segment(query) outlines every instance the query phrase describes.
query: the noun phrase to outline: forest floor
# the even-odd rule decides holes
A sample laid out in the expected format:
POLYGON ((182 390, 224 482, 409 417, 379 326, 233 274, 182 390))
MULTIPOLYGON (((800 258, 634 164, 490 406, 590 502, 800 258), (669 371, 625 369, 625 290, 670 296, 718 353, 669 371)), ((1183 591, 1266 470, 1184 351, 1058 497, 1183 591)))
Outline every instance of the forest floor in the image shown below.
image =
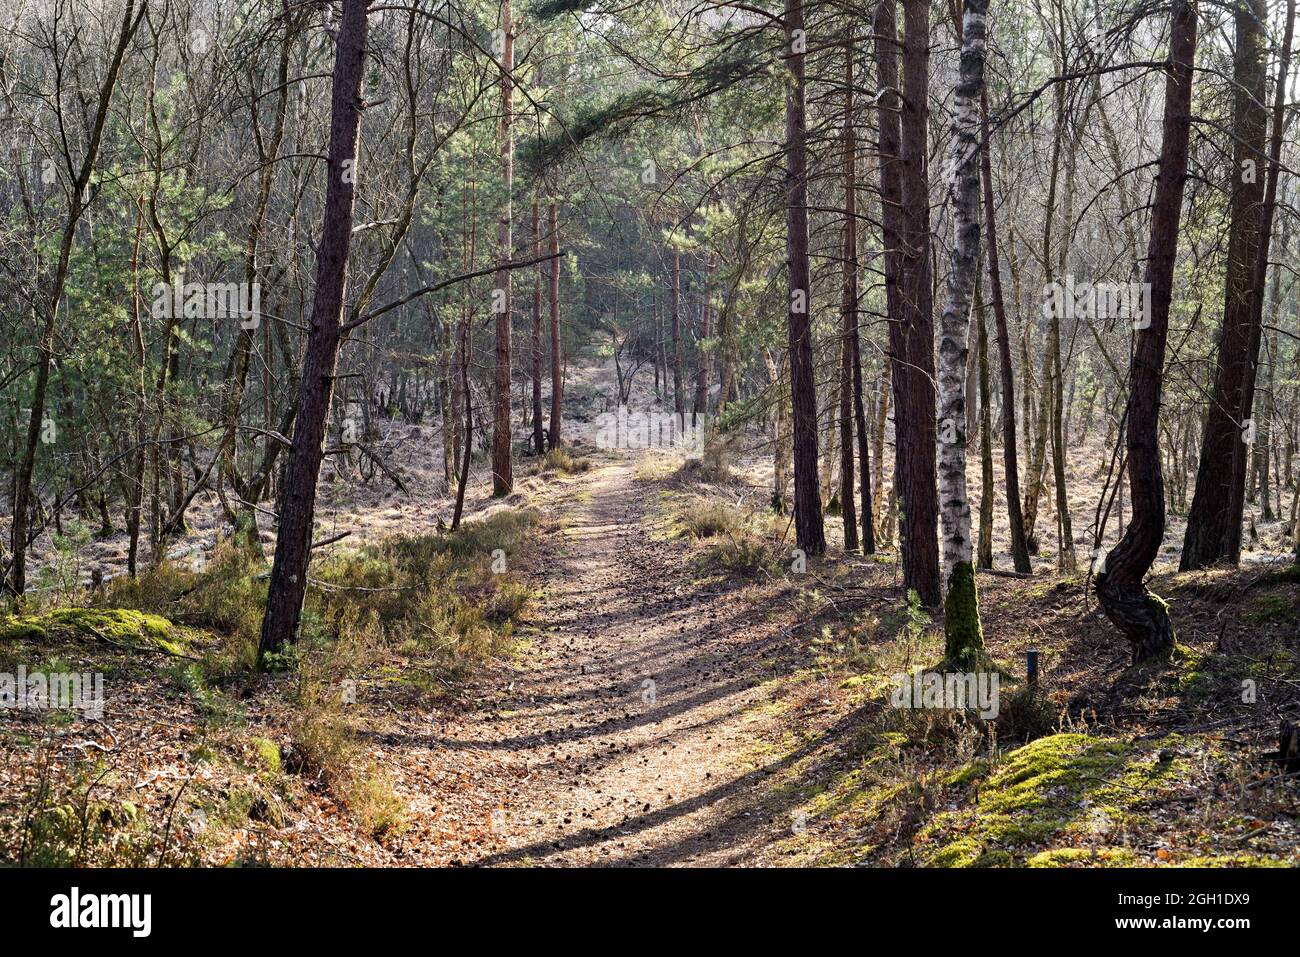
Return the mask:
POLYGON ((1179 576, 1163 567, 1152 586, 1170 602, 1180 640, 1172 661, 1135 671, 1081 576, 1041 569, 1033 579, 979 576, 988 655, 1002 678, 1000 714, 988 721, 966 711, 891 707, 897 677, 941 658, 941 623, 905 599, 895 555, 844 555, 835 545, 839 519, 829 518, 832 553, 803 567, 791 561, 788 517, 772 516, 755 459, 712 470, 677 453, 599 451, 588 445, 590 414, 566 463, 520 462, 516 495, 494 502, 479 491, 460 538, 429 530, 446 502, 374 500, 326 506, 364 532, 328 549, 307 618, 313 632, 296 670, 260 675, 245 666, 257 615, 258 568, 234 566, 216 549, 203 570, 173 570, 145 588, 116 583, 103 595, 76 594, 0 624, 0 670, 103 672, 108 698, 100 718, 53 711, 0 711, 0 862, 87 864, 652 865, 864 864, 886 866, 1271 865, 1300 863, 1300 786, 1289 768, 1266 759, 1281 719, 1300 713, 1300 577, 1285 562, 1179 576), (1041 652, 1040 688, 1024 689, 1025 650, 1041 652), (408 553, 419 557, 421 569, 392 571, 408 553))
MULTIPOLYGON (((345 720, 376 780, 382 780, 387 814, 349 806, 371 798, 336 794, 318 770, 315 780, 288 772, 303 724, 280 700, 293 697, 282 678, 206 685, 162 650, 140 655, 149 627, 111 632, 138 652, 120 655, 95 640, 117 622, 62 620, 58 611, 10 624, 5 637, 27 645, 25 659, 105 671, 111 693, 104 719, 85 722, 14 713, 2 739, 5 771, 0 774, 0 830, 16 857, 24 840, 19 818, 63 809, 79 842, 85 807, 94 811, 88 861, 119 862, 169 846, 174 859, 202 862, 433 864, 731 863, 749 859, 789 823, 766 806, 761 781, 773 771, 757 758, 768 684, 789 671, 793 649, 779 615, 741 587, 700 584, 687 548, 671 534, 653 480, 640 479, 634 458, 607 456, 581 475, 552 483, 529 502, 529 509, 564 515, 508 560, 525 566, 534 598, 515 623, 513 646, 447 690, 413 695, 411 683, 384 666, 367 670, 345 720)), ((47 829, 35 838, 48 844, 61 840, 47 829)))

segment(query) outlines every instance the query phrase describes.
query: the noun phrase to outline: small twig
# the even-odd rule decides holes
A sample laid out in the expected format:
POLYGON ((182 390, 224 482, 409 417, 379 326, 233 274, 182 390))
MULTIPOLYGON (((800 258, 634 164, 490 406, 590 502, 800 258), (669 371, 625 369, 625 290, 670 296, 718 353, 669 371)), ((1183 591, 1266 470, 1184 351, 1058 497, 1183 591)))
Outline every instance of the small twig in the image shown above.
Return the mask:
POLYGON ((192 776, 184 781, 169 804, 167 817, 164 826, 158 858, 155 866, 161 868, 168 848, 168 837, 176 806, 181 796, 192 779, 192 776))

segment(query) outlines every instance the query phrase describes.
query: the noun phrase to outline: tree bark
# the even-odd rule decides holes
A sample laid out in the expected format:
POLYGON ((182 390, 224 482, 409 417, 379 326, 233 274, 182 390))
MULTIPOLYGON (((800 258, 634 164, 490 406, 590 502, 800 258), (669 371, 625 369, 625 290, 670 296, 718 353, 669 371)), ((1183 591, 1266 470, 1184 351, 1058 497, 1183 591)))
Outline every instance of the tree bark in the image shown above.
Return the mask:
MULTIPOLYGON (((901 96, 887 94, 881 97, 882 204, 897 209, 895 238, 885 244, 898 250, 898 311, 890 310, 890 344, 892 352, 896 455, 894 491, 901 511, 900 534, 904 588, 915 591, 924 606, 938 606, 942 596, 939 568, 938 501, 936 486, 936 431, 933 298, 927 159, 929 80, 929 8, 927 0, 904 0, 904 28, 901 96), (897 185, 884 190, 887 169, 897 169, 897 185)), ((892 0, 883 0, 876 15, 885 25, 877 33, 890 40, 884 41, 881 90, 897 88, 894 6, 892 0)))
POLYGON ((947 287, 947 300, 941 317, 938 374, 940 414, 937 451, 945 568, 947 577, 945 604, 945 662, 967 668, 975 666, 983 641, 972 561, 971 521, 966 476, 967 429, 966 386, 971 305, 980 265, 980 136, 979 103, 983 88, 987 0, 965 0, 962 16, 959 78, 954 93, 951 119, 949 204, 953 218, 953 243, 947 287))
MULTIPOLYGON (((1280 161, 1285 123, 1285 99, 1294 29, 1295 0, 1288 0, 1279 69, 1274 91, 1272 130, 1269 146, 1268 177, 1263 204, 1259 254, 1256 259, 1255 296, 1252 303, 1251 330, 1246 376, 1239 419, 1243 422, 1253 421, 1253 407, 1263 326, 1263 305, 1281 165, 1280 161)), ((1239 557, 1242 519, 1244 508, 1244 482, 1248 457, 1246 446, 1240 445, 1234 449, 1234 483, 1232 487, 1230 530, 1234 537, 1229 543, 1229 552, 1239 557)))
POLYGON ((563 380, 560 329, 560 270, 558 220, 557 204, 551 203, 548 210, 548 222, 550 238, 550 324, 551 346, 551 386, 552 390, 548 442, 549 449, 559 448, 561 443, 563 380))
MULTIPOLYGON (((542 302, 543 264, 539 261, 535 268, 532 327, 532 407, 534 452, 540 457, 546 451, 543 421, 541 390, 542 370, 542 302)), ((540 216, 538 201, 535 197, 532 206, 533 257, 540 260, 541 252, 540 216)))
POLYGON ((473 447, 473 416, 472 393, 469 375, 470 347, 471 342, 470 321, 467 315, 461 320, 460 339, 460 372, 464 402, 464 446, 457 483, 451 530, 458 529, 462 518, 465 493, 467 487, 473 447))
POLYGON ((681 257, 679 251, 674 250, 673 254, 671 292, 671 304, 672 316, 671 320, 673 391, 674 411, 681 422, 684 415, 683 366, 680 305, 681 301, 681 257))
POLYGON ((711 299, 713 286, 712 282, 715 270, 715 262, 710 254, 707 270, 708 277, 701 299, 700 320, 697 332, 697 366, 692 418, 693 427, 698 417, 707 414, 709 385, 711 374, 711 364, 710 355, 705 346, 705 341, 711 336, 711 320, 712 310, 711 299))
POLYGON ((852 370, 853 410, 859 457, 859 475, 861 538, 861 548, 864 555, 876 553, 872 477, 871 438, 869 432, 870 428, 864 404, 864 393, 859 328, 856 311, 850 337, 852 370))
MULTIPOLYGON (((839 416, 841 465, 840 488, 845 551, 857 551, 859 547, 854 481, 854 412, 861 409, 861 385, 860 366, 854 378, 858 304, 857 213, 856 204, 856 141, 854 127, 853 83, 854 79, 852 32, 846 44, 843 165, 845 218, 842 261, 843 285, 840 361, 839 416)), ((863 458, 863 477, 866 477, 867 460, 863 458)))
POLYGON ((786 510, 786 491, 789 481, 790 437, 787 425, 787 411, 789 403, 787 384, 787 363, 785 354, 781 353, 779 365, 772 357, 770 351, 765 350, 764 355, 770 382, 775 395, 773 421, 773 485, 771 497, 771 507, 776 514, 784 514, 786 510))
MULTIPOLYGON (((862 425, 862 366, 856 363, 858 339, 858 205, 857 172, 858 144, 853 127, 853 36, 851 30, 844 48, 844 219, 844 253, 840 263, 843 275, 840 314, 840 489, 841 515, 844 520, 844 551, 858 551, 858 513, 854 503, 853 472, 853 433, 855 424, 862 425)), ((862 458, 862 474, 866 476, 867 458, 862 458)), ((871 485, 866 484, 867 496, 871 495, 871 485)), ((858 438, 862 439, 862 429, 858 428, 858 438)))
POLYGON ((511 422, 511 301, 512 287, 510 263, 512 255, 513 121, 513 59, 514 31, 511 15, 511 0, 502 0, 500 22, 502 40, 501 73, 501 111, 498 134, 498 144, 504 191, 503 207, 498 219, 497 252, 499 267, 495 277, 494 301, 495 321, 495 347, 492 462, 494 496, 504 496, 513 490, 511 422))
POLYGON ((985 255, 989 285, 989 298, 994 316, 997 339, 1001 380, 1004 478, 1013 563, 1016 571, 1025 575, 1032 571, 1021 505, 1016 420, 1015 389, 1008 324, 1002 287, 999 261, 988 124, 987 87, 981 92, 981 124, 985 147, 981 152, 986 250, 985 255))
POLYGON ((807 555, 824 554, 825 543, 822 506, 818 484, 818 452, 817 411, 812 350, 811 303, 808 238, 805 80, 805 53, 807 46, 802 0, 784 0, 784 22, 786 42, 786 64, 790 75, 786 93, 786 182, 788 278, 789 282, 788 333, 790 356, 793 436, 795 526, 797 544, 807 555))
POLYGON ((1147 590, 1143 581, 1159 551, 1165 527, 1165 506, 1158 429, 1163 370, 1184 186, 1186 181, 1197 20, 1196 9, 1189 0, 1173 0, 1162 126, 1163 136, 1151 216, 1151 228, 1144 281, 1149 289, 1150 323, 1136 331, 1129 373, 1130 387, 1125 416, 1128 479, 1132 509, 1131 520, 1120 542, 1099 562, 1094 586, 1103 611, 1131 643, 1134 662, 1169 654, 1173 647, 1174 631, 1165 602, 1147 590))
POLYGON ((1267 127, 1265 88, 1264 0, 1241 0, 1235 12, 1233 163, 1227 269, 1224 288, 1224 312, 1218 347, 1215 376, 1202 438, 1201 453, 1180 563, 1180 570, 1200 569, 1224 561, 1235 565, 1239 559, 1241 512, 1234 512, 1234 490, 1245 481, 1244 464, 1247 441, 1241 414, 1244 409, 1256 299, 1262 295, 1257 261, 1262 251, 1265 146, 1267 127))
POLYGON ((296 642, 309 565, 317 482, 335 382, 352 233, 367 28, 367 0, 344 0, 333 71, 325 210, 317 263, 315 294, 301 377, 297 417, 285 472, 276 548, 259 645, 259 662, 288 643, 296 642))
MULTIPOLYGON (((1057 570, 1071 574, 1077 567, 1068 500, 1066 473, 1066 446, 1063 422, 1067 412, 1064 401, 1064 380, 1061 343, 1061 315, 1054 309, 1049 322, 1047 352, 1050 362, 1049 389, 1050 430, 1057 527, 1057 570)), ((1064 224, 1059 248, 1058 275, 1065 275, 1075 226, 1074 203, 1077 186, 1077 155, 1078 141, 1077 134, 1067 148, 1062 216, 1064 224)), ((1065 44, 1064 26, 1062 23, 1062 48, 1065 44)))
POLYGON ((139 280, 140 252, 143 228, 143 207, 139 206, 130 267, 132 286, 132 335, 136 364, 136 421, 134 431, 137 448, 132 454, 129 484, 126 492, 127 510, 126 522, 128 535, 127 573, 132 578, 136 578, 138 570, 138 558, 145 474, 148 396, 147 391, 147 354, 142 321, 139 280))
POLYGON ((993 554, 994 472, 992 451, 991 396, 987 340, 987 326, 980 279, 977 275, 975 291, 975 313, 977 329, 979 414, 981 464, 981 492, 979 529, 977 543, 976 568, 991 570, 994 568, 993 554))
POLYGON ((884 361, 881 367, 879 398, 875 408, 872 439, 874 452, 872 482, 875 491, 871 521, 882 543, 888 546, 891 542, 892 534, 886 534, 885 529, 891 508, 890 503, 894 495, 892 487, 888 496, 884 494, 884 451, 892 391, 892 362, 884 361))
MULTIPOLYGON (((1275 488, 1278 496, 1276 516, 1270 499, 1271 477, 1270 461, 1277 458, 1274 446, 1276 438, 1274 424, 1277 412, 1276 373, 1278 361, 1281 356, 1279 334, 1276 328, 1269 336, 1266 349, 1268 361, 1268 376, 1264 393, 1264 411, 1258 431, 1257 454, 1262 517, 1265 522, 1272 521, 1282 514, 1280 497, 1283 490, 1283 484, 1280 480, 1275 488)), ((1277 327, 1280 317, 1282 297, 1281 288, 1282 269, 1274 269, 1269 292, 1270 308, 1273 326, 1277 327)), ((1282 257, 1286 257, 1290 241, 1292 220, 1288 218, 1283 222, 1279 238, 1279 251, 1282 257)))

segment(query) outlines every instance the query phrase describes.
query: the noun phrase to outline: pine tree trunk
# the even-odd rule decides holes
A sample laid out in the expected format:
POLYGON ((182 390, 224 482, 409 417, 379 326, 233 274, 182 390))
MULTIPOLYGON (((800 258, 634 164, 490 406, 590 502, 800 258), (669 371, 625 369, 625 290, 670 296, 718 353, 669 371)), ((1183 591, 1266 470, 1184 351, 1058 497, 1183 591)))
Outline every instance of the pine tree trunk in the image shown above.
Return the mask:
POLYGON ((659 300, 657 296, 652 296, 652 312, 654 320, 654 341, 652 361, 653 361, 655 395, 657 400, 661 399, 663 395, 661 384, 661 369, 660 365, 661 351, 660 347, 662 336, 662 319, 659 300))
POLYGON ((772 358, 769 351, 765 351, 764 355, 772 388, 775 394, 773 422, 773 486, 771 500, 772 510, 778 514, 784 514, 786 510, 786 490, 789 483, 790 441, 787 413, 789 402, 787 382, 787 361, 783 353, 779 366, 772 358))
POLYGON ((1130 387, 1125 416, 1128 477, 1133 517, 1119 542, 1099 564, 1095 580, 1096 593, 1105 614, 1131 642, 1134 662, 1169 654, 1173 646, 1174 632, 1166 603, 1145 589, 1144 579, 1158 553, 1165 528, 1165 507, 1158 439, 1158 423, 1165 352, 1183 194, 1186 181, 1197 20, 1195 6, 1188 0, 1173 0, 1162 126, 1163 136, 1152 209, 1145 281, 1149 289, 1149 325, 1137 330, 1129 374, 1130 387))
MULTIPOLYGON (((1036 528, 1040 505, 1045 485, 1051 400, 1050 376, 1051 362, 1050 350, 1044 347, 1040 376, 1041 388, 1038 403, 1032 414, 1034 439, 1030 454, 1028 481, 1023 512, 1027 546, 1032 556, 1038 554, 1040 549, 1036 528)), ((1027 327, 1033 324, 1026 322, 1027 327)))
POLYGON ((355 197, 355 179, 361 112, 367 25, 367 0, 344 0, 333 71, 327 191, 318 257, 314 299, 300 385, 299 406, 285 474, 275 554, 259 645, 259 660, 296 639, 307 581, 317 484, 334 386, 340 340, 355 197))
POLYGON ((552 389, 548 444, 551 449, 559 448, 561 444, 563 381, 560 328, 560 276, 561 264, 559 256, 558 212, 556 203, 550 203, 548 211, 548 222, 550 238, 550 325, 551 347, 551 385, 552 389))
POLYGON ((876 407, 873 440, 873 449, 874 453, 872 483, 875 490, 873 501, 875 508, 872 521, 879 534, 882 543, 888 546, 892 541, 892 535, 886 535, 884 531, 888 507, 893 495, 892 488, 889 496, 884 495, 884 451, 892 391, 892 362, 884 361, 881 368, 879 399, 876 407))
POLYGON ((464 402, 464 421, 463 426, 464 446, 460 462, 451 527, 452 532, 458 529, 462 518, 464 501, 472 458, 474 425, 473 420, 472 392, 469 374, 471 329, 469 317, 465 316, 460 322, 459 338, 461 390, 464 402))
POLYGON ((126 496, 128 544, 127 571, 131 578, 137 577, 139 545, 145 478, 148 396, 147 391, 147 354, 142 321, 139 278, 140 252, 143 228, 143 208, 140 206, 132 249, 131 269, 132 285, 132 333, 136 364, 136 409, 135 440, 138 448, 132 453, 130 478, 126 496))
MULTIPOLYGON (((936 431, 933 296, 928 184, 929 8, 927 0, 905 0, 901 95, 881 95, 880 146, 882 170, 882 206, 894 207, 895 229, 889 229, 890 214, 882 210, 887 249, 898 249, 896 302, 890 317, 896 451, 894 493, 898 499, 904 588, 916 592, 923 605, 938 606, 942 597, 939 566, 938 503, 936 484, 936 431), (895 183, 886 186, 886 170, 897 170, 895 183)), ((876 15, 886 26, 876 32, 882 37, 881 90, 897 90, 897 48, 893 1, 883 0, 876 15)))
MULTIPOLYGON (((1277 202, 1277 190, 1281 167, 1280 162, 1285 120, 1285 97, 1293 36, 1295 11, 1295 0, 1288 0, 1283 42, 1277 80, 1275 84, 1272 122, 1273 126, 1269 146, 1267 183, 1263 202, 1259 252, 1256 258, 1255 296, 1252 301, 1251 328, 1246 375, 1238 421, 1245 423, 1253 421, 1253 408, 1258 370, 1258 362, 1263 329, 1263 308, 1273 224, 1277 202)), ((1245 445, 1235 448, 1233 464, 1234 471, 1229 528, 1233 536, 1229 543, 1229 554, 1239 556, 1242 518, 1244 510, 1242 488, 1247 458, 1245 445)))
POLYGON ((835 476, 839 451, 839 432, 837 426, 840 405, 842 368, 842 355, 837 351, 829 380, 829 396, 825 406, 825 444, 818 446, 821 450, 821 473, 820 478, 821 500, 825 502, 832 502, 838 507, 840 495, 839 489, 835 487, 835 476))
POLYGON ((717 327, 718 349, 720 360, 719 388, 717 401, 715 405, 715 415, 721 417, 735 389, 734 325, 733 316, 733 300, 735 289, 734 285, 728 292, 717 313, 717 327))
POLYGON ((456 375, 454 329, 449 326, 446 330, 448 339, 446 355, 439 367, 437 385, 437 400, 439 420, 441 424, 444 482, 449 493, 454 487, 455 477, 458 471, 458 447, 456 442, 457 430, 455 426, 459 389, 456 375))
POLYGON ((985 87, 981 97, 981 117, 985 147, 981 152, 987 270, 990 296, 997 336, 1001 380, 1004 478, 1013 561, 1016 572, 1029 574, 1032 569, 1026 537, 1020 494, 1014 378, 1009 333, 999 265, 997 235, 988 122, 987 91, 985 87))
POLYGON ((785 0, 786 65, 790 75, 786 95, 786 179, 788 275, 789 285, 788 330, 790 356, 794 458, 794 502, 797 546, 810 556, 825 552, 824 526, 817 470, 818 460, 817 409, 814 376, 811 321, 811 291, 808 252, 807 174, 804 57, 807 47, 802 0, 785 0))
POLYGON ((680 252, 673 250, 671 301, 672 316, 671 320, 673 391, 674 411, 681 422, 685 409, 683 383, 683 364, 681 330, 681 261, 680 252))
POLYGON ((853 412, 858 446, 861 536, 861 547, 863 554, 874 554, 876 550, 874 519, 874 506, 872 482, 872 460, 870 446, 869 422, 864 405, 864 392, 860 344, 859 325, 855 309, 854 321, 850 336, 852 370, 853 412))
POLYGON ((981 281, 977 275, 975 290, 975 307, 978 359, 978 387, 981 469, 981 487, 980 518, 977 545, 976 567, 982 569, 993 569, 994 471, 992 449, 991 395, 987 328, 981 281))
POLYGON ((697 364, 695 390, 692 414, 692 426, 696 424, 698 417, 707 415, 710 374, 710 356, 705 347, 705 341, 711 336, 711 309, 712 281, 715 269, 715 263, 711 255, 708 264, 708 279, 701 299, 700 318, 697 334, 697 364))
POLYGON ((1214 382, 1207 409, 1196 481, 1180 563, 1180 570, 1200 569, 1224 561, 1235 565, 1239 559, 1241 511, 1234 512, 1234 491, 1239 483, 1244 491, 1247 436, 1240 413, 1244 409, 1256 298, 1263 292, 1255 285, 1260 272, 1257 260, 1262 251, 1265 146, 1267 131, 1265 85, 1264 0, 1242 0, 1235 13, 1233 164, 1227 270, 1224 283, 1224 314, 1219 339, 1214 382))
POLYGON ((511 358, 512 286, 510 264, 512 254, 513 120, 513 65, 514 32, 510 0, 502 0, 499 26, 502 38, 501 73, 501 113, 499 121, 498 143, 504 190, 503 206, 498 220, 497 239, 498 270, 495 277, 493 304, 495 315, 495 348, 492 456, 493 494, 501 497, 513 490, 511 398, 511 358))
MULTIPOLYGON (((1271 476, 1270 461, 1276 461, 1274 420, 1277 412, 1276 369, 1280 354, 1279 332, 1275 330, 1269 335, 1267 348, 1268 368, 1267 386, 1264 392, 1264 411, 1258 432, 1257 453, 1264 521, 1272 521, 1275 517, 1270 495, 1271 476)), ((1272 325, 1277 327, 1281 308, 1281 269, 1274 269, 1269 294, 1271 309, 1272 325)), ((1292 220, 1288 217, 1283 223, 1279 240, 1279 254, 1284 261, 1288 251, 1292 220)), ((1277 517, 1281 515, 1280 497, 1282 489, 1280 482, 1276 488, 1278 496, 1277 517)))
MULTIPOLYGON (((1064 399, 1064 380, 1061 344, 1061 316, 1054 309, 1049 322, 1048 345, 1051 420, 1049 426, 1051 442, 1057 528, 1057 569, 1071 574, 1077 566, 1068 501, 1064 423, 1069 414, 1064 399)), ((1059 245, 1057 275, 1066 276, 1075 225, 1074 208, 1077 186, 1077 161, 1079 138, 1077 131, 1065 150, 1065 179, 1062 207, 1062 235, 1059 245)), ((1059 86, 1063 96, 1058 108, 1064 113, 1064 86, 1059 86)), ((1060 41, 1063 49, 1066 43, 1063 23, 1060 41)), ((1061 126, 1063 132, 1065 124, 1062 117, 1061 126)))
POLYGON ((1055 500, 1058 527, 1057 556, 1057 569, 1066 573, 1072 573, 1078 566, 1073 542, 1071 517, 1069 512, 1066 479, 1066 448, 1063 423, 1065 411, 1062 396, 1063 379, 1059 317, 1054 316, 1050 323, 1049 346, 1051 351, 1053 372, 1052 377, 1051 430, 1055 500))
MULTIPOLYGON (((856 143, 853 108, 853 46, 851 32, 846 47, 844 122, 844 155, 843 162, 845 223, 843 241, 843 289, 840 357, 839 412, 840 442, 840 494, 844 533, 845 551, 857 551, 859 547, 854 481, 854 412, 861 407, 859 367, 855 394, 854 359, 857 334, 858 290, 857 220, 856 197, 856 143)), ((867 460, 863 458, 863 475, 866 475, 867 460)))
MULTIPOLYGON (((533 440, 535 453, 540 456, 546 452, 542 408, 542 304, 543 264, 539 261, 535 267, 532 330, 532 398, 533 440)), ((532 208, 533 258, 541 259, 541 241, 539 205, 535 197, 532 208)))

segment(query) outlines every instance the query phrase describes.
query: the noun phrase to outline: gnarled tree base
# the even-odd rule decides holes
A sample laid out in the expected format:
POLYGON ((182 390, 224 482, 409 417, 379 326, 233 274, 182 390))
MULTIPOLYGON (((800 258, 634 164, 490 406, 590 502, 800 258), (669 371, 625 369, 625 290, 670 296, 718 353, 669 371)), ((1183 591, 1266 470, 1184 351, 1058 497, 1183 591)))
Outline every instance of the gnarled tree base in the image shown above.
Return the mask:
POLYGON ((1127 637, 1131 644, 1134 664, 1168 656, 1174 647, 1175 634, 1166 603, 1140 583, 1133 584, 1111 582, 1105 574, 1097 579, 1096 594, 1108 619, 1127 637))

